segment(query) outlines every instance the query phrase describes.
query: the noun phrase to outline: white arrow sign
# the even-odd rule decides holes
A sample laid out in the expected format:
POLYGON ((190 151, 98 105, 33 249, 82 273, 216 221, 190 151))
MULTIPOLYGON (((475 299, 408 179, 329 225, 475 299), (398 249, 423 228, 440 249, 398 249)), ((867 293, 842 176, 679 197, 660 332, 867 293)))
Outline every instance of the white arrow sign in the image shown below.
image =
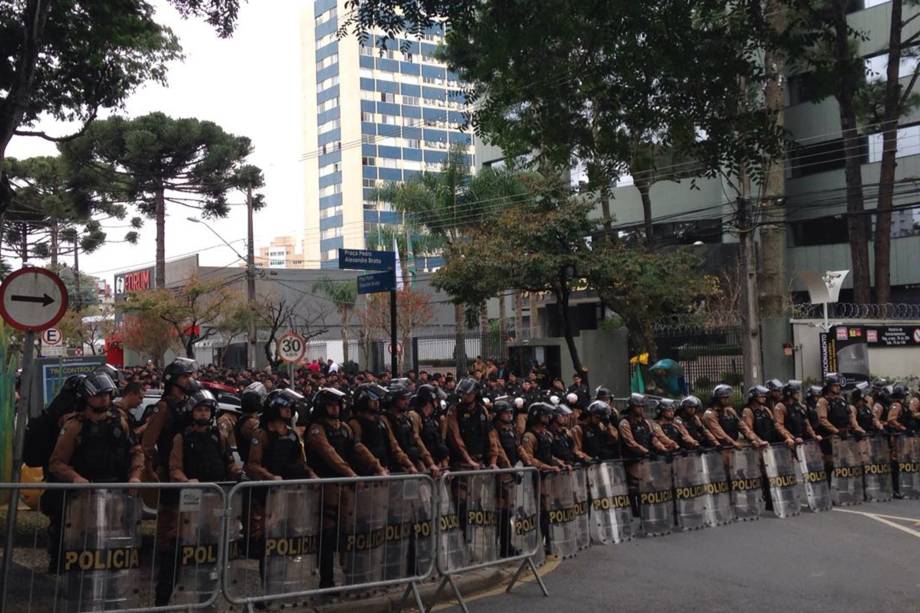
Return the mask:
POLYGON ((63 317, 67 307, 67 290, 60 278, 50 271, 41 268, 27 267, 16 271, 9 275, 0 286, 0 314, 7 323, 20 330, 40 331, 52 327, 63 317))

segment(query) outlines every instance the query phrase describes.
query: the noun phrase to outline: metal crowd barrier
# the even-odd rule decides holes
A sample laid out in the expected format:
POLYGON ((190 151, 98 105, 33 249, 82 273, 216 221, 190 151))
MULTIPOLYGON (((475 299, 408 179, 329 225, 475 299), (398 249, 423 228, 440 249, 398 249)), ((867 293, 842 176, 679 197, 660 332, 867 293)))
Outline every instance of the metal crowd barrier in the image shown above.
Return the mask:
POLYGON ((318 480, 254 481, 239 483, 230 492, 225 538, 229 544, 224 562, 224 595, 229 602, 252 609, 253 605, 270 601, 304 599, 325 594, 407 584, 401 604, 412 594, 421 611, 425 611, 417 584, 430 577, 434 568, 436 551, 434 518, 437 505, 434 482, 427 474, 375 477, 335 478, 318 480))
POLYGON ((449 585, 464 612, 468 613, 467 605, 454 579, 456 575, 473 570, 520 561, 521 563, 505 591, 510 592, 525 569, 530 568, 545 597, 549 594, 532 560, 543 550, 540 527, 541 485, 537 469, 530 467, 450 472, 437 481, 437 546, 436 567, 442 578, 429 606, 434 606, 444 589, 449 585))
POLYGON ((223 520, 226 498, 225 490, 214 483, 77 484, 39 483, 35 484, 0 484, 0 492, 17 492, 31 510, 18 513, 11 541, 3 550, 3 590, 0 606, 4 611, 74 613, 99 610, 144 611, 190 610, 213 606, 220 593, 221 561, 224 549, 223 520), (145 512, 141 495, 157 510, 155 517, 145 512))

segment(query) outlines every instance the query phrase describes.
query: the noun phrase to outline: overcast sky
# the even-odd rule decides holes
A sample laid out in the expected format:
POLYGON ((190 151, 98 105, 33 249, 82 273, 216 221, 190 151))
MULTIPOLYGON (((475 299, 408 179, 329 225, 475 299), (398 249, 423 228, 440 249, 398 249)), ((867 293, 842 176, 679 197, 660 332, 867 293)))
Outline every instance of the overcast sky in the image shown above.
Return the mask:
MULTIPOLYGON (((241 7, 237 29, 231 39, 221 40, 204 22, 184 20, 163 1, 154 0, 158 21, 172 28, 180 40, 186 59, 170 66, 167 86, 147 85, 136 91, 126 102, 125 114, 132 117, 159 110, 174 117, 194 117, 215 122, 230 132, 250 137, 255 148, 250 160, 265 171, 267 207, 255 216, 255 246, 267 245, 272 237, 289 234, 301 239, 303 229, 302 138, 299 15, 308 0, 251 1, 241 7)), ((220 266, 232 264, 237 256, 202 226, 185 220, 195 212, 178 206, 167 218, 166 249, 167 259, 209 248, 200 254, 201 264, 220 266)), ((155 229, 152 220, 146 220, 138 245, 108 244, 95 253, 80 255, 81 270, 112 282, 115 271, 153 265, 155 229)), ((233 206, 227 218, 208 223, 244 255, 246 228, 244 207, 233 206)), ((55 145, 41 139, 16 137, 6 152, 13 157, 56 154, 55 145)), ((39 126, 50 133, 63 134, 68 128, 47 121, 39 126)), ((115 228, 108 230, 109 238, 120 241, 127 229, 115 228)), ((233 195, 231 202, 242 202, 241 195, 233 195)))

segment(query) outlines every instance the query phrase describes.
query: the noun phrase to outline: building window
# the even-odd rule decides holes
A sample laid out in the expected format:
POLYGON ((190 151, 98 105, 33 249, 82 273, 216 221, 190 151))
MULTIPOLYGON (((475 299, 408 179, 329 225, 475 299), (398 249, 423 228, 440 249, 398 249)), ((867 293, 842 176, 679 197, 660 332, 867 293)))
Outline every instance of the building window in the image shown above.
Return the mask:
POLYGON ((376 136, 367 134, 362 134, 361 141, 364 144, 374 144, 376 140, 376 136))
POLYGON ((792 222, 791 227, 794 244, 799 247, 822 245, 848 243, 848 229, 845 215, 832 216, 792 222))
POLYGON ((417 139, 405 139, 405 146, 409 148, 419 149, 421 146, 421 141, 417 139))
POLYGON ((390 125, 400 125, 400 118, 396 116, 388 115, 385 114, 380 116, 383 124, 390 125))
POLYGON ((319 172, 319 176, 322 177, 332 174, 341 170, 341 164, 337 162, 336 163, 330 164, 320 167, 319 172))
POLYGON ((321 240, 325 240, 342 236, 342 227, 335 227, 325 230, 321 231, 321 240))
POLYGON ((320 147, 320 154, 324 155, 341 149, 341 141, 333 141, 325 144, 320 147))
POLYGON ((362 157, 362 166, 376 166, 376 159, 373 157, 362 157))
POLYGON ((375 120, 375 113, 363 112, 361 114, 361 121, 367 123, 373 123, 375 120))
POLYGON ((323 260, 328 261, 337 260, 338 256, 338 249, 331 249, 323 252, 323 260))
POLYGON ((333 32, 323 36, 316 41, 316 49, 320 49, 329 43, 337 40, 337 32, 333 32))
POLYGON ((339 119, 334 119, 319 125, 318 132, 320 135, 325 133, 339 128, 340 124, 339 119))
MULTIPOLYGON (((897 133, 896 156, 898 158, 907 156, 920 154, 920 125, 915 125, 898 129, 897 133)), ((881 161, 883 150, 883 136, 881 133, 869 134, 868 141, 868 162, 873 163, 881 161)))
POLYGON ((328 196, 340 193, 342 188, 341 183, 338 183, 324 187, 319 190, 319 196, 322 197, 328 196))
POLYGON ((375 188, 376 186, 376 179, 364 178, 363 181, 363 188, 375 188))
POLYGON ((372 47, 367 46, 363 44, 359 44, 359 51, 360 55, 368 56, 372 56, 374 51, 372 47))
POLYGON ((317 112, 321 113, 332 109, 338 107, 339 102, 338 97, 334 97, 318 105, 317 112))
POLYGON ((419 98, 414 96, 410 96, 402 95, 402 104, 407 105, 417 106, 419 103, 419 98))
POLYGON ((396 98, 395 94, 390 93, 386 92, 379 92, 380 101, 388 103, 396 103, 396 98))
POLYGON ((338 61, 338 53, 326 57, 321 60, 317 63, 317 70, 321 70, 337 63, 338 61))
POLYGON ((342 214, 342 205, 337 205, 339 206, 325 208, 320 210, 320 219, 324 219, 342 214))
POLYGON ((339 84, 339 76, 335 76, 326 79, 319 83, 317 87, 317 94, 324 91, 339 84))
POLYGON ((332 7, 326 11, 316 16, 315 23, 317 26, 327 22, 336 17, 337 13, 336 11, 336 7, 332 7))

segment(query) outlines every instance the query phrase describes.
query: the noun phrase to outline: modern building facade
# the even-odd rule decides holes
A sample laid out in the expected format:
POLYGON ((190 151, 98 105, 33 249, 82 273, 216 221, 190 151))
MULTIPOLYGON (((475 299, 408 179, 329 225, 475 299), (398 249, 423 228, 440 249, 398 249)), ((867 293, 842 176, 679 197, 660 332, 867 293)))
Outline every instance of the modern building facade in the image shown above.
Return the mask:
MULTIPOLYGON (((799 149, 791 153, 786 165, 786 272, 789 286, 796 291, 805 291, 798 274, 804 271, 846 270, 851 269, 845 211, 844 149, 837 102, 833 97, 815 99, 812 74, 789 74, 786 83, 785 125, 792 138, 799 143, 799 149)), ((650 188, 656 239, 683 244, 722 244, 736 242, 725 222, 734 213, 730 201, 732 193, 718 180, 696 179, 693 189, 690 181, 659 181, 650 188)), ((892 229, 892 281, 894 302, 920 302, 920 210, 920 186, 909 184, 896 188, 892 229)), ((857 46, 866 63, 866 80, 885 80, 891 5, 887 0, 852 1, 848 21, 854 31, 862 33, 857 46)), ((902 119, 898 139, 896 180, 920 176, 920 109, 915 109, 902 119)), ((866 209, 875 208, 882 144, 879 126, 865 126, 862 137, 864 201, 866 209)), ((631 185, 622 185, 614 191, 613 207, 618 225, 641 227, 644 216, 639 191, 631 185)), ((900 67, 902 84, 906 85, 916 66, 916 59, 906 59, 900 67)), ((918 30, 918 21, 912 19, 902 36, 913 36, 918 30)), ((852 278, 847 278, 840 301, 849 301, 852 278)), ((917 7, 904 5, 905 21, 920 11, 917 7)))
MULTIPOLYGON (((305 259, 326 268, 336 267, 338 248, 365 248, 375 243, 379 224, 399 224, 400 216, 375 198, 375 188, 389 181, 404 181, 420 171, 438 171, 452 146, 466 147, 472 164, 472 136, 462 130, 466 102, 455 74, 434 58, 438 46, 443 39, 443 27, 431 26, 419 40, 401 37, 390 41, 382 54, 375 34, 362 43, 354 37, 339 38, 336 34, 346 15, 346 0, 315 0, 305 13, 302 28, 305 127, 304 146, 306 217, 304 244, 305 259)), ((422 261, 418 267, 423 270, 429 263, 422 261)))
MULTIPOLYGON (((303 252, 302 241, 292 236, 281 236, 272 239, 268 246, 259 247, 255 256, 255 266, 263 268, 310 268, 303 252)), ((315 264, 312 268, 316 268, 315 264)))

